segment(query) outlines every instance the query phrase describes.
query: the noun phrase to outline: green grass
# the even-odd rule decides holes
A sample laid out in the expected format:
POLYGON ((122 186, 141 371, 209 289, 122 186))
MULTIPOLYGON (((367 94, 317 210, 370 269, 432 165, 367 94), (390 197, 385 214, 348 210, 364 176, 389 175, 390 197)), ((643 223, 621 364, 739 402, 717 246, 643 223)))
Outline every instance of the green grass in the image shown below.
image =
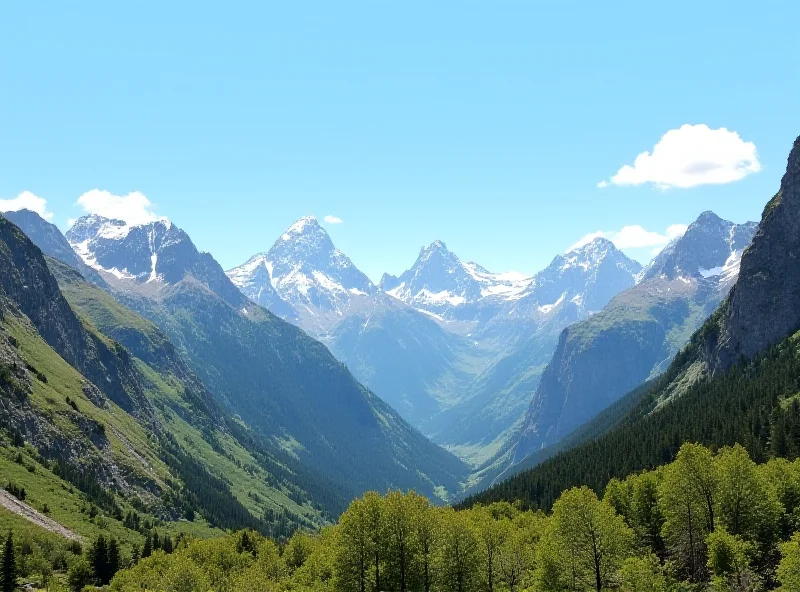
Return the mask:
POLYGON ((30 325, 18 318, 7 315, 4 325, 8 332, 18 341, 18 350, 24 359, 47 377, 47 384, 37 380, 33 380, 33 392, 29 399, 32 406, 63 434, 73 438, 87 439, 85 435, 75 423, 76 415, 80 414, 106 427, 105 434, 111 444, 111 457, 134 477, 152 480, 160 486, 164 486, 164 479, 169 476, 166 466, 162 463, 152 445, 149 436, 133 417, 109 401, 107 409, 96 407, 82 391, 84 378, 46 344, 30 325), (127 444, 131 444, 137 455, 146 461, 149 467, 145 466, 131 454, 127 444), (67 397, 76 404, 77 412, 67 401, 67 397))
MULTIPOLYGON (((135 359, 136 368, 143 378, 143 386, 165 427, 194 458, 201 460, 211 473, 224 479, 237 499, 255 516, 262 516, 265 509, 284 510, 303 518, 308 525, 323 524, 325 520, 320 512, 308 504, 300 505, 288 497, 289 491, 260 466, 254 457, 234 438, 218 429, 213 429, 213 436, 222 451, 215 450, 204 438, 202 432, 186 419, 192 417, 194 410, 184 396, 186 385, 177 377, 160 366, 160 372, 141 360, 135 359)), ((71 306, 86 324, 110 335, 138 335, 139 343, 149 342, 150 354, 159 355, 167 345, 167 339, 155 325, 124 306, 98 287, 88 283, 70 269, 56 262, 49 264, 57 277, 62 291, 71 306)), ((133 442, 141 442, 134 437, 133 442)))
POLYGON ((223 453, 218 452, 205 440, 200 432, 186 421, 176 410, 181 408, 188 411, 185 401, 179 397, 173 386, 166 383, 161 376, 141 362, 137 361, 141 371, 159 390, 148 393, 154 400, 163 404, 157 406, 161 418, 165 426, 194 457, 200 459, 212 474, 224 477, 237 499, 252 513, 257 516, 261 515, 267 507, 277 510, 284 508, 294 514, 305 517, 311 523, 320 523, 322 519, 318 512, 308 505, 300 506, 288 497, 286 492, 278 487, 272 487, 267 483, 271 476, 260 467, 252 455, 227 433, 215 430, 214 435, 223 453), (255 494, 260 501, 256 501, 250 494, 255 494))
MULTIPOLYGON (((103 425, 110 447, 102 452, 93 449, 93 454, 102 455, 101 462, 114 462, 130 481, 137 479, 154 483, 165 490, 170 473, 159 457, 156 445, 134 418, 112 403, 105 409, 96 407, 82 392, 83 378, 45 343, 25 320, 8 314, 3 321, 4 328, 17 342, 17 350, 26 361, 47 377, 47 383, 33 379, 33 391, 27 399, 34 411, 68 439, 86 440, 87 436, 75 423, 76 416, 81 415, 103 425), (66 401, 68 396, 75 404, 77 411, 66 401)), ((51 518, 88 540, 102 534, 115 537, 126 547, 143 541, 142 535, 124 527, 120 521, 100 513, 94 517, 88 516, 91 503, 83 493, 53 473, 49 466, 40 463, 34 450, 29 445, 24 449, 2 446, 0 450, 0 473, 4 486, 9 480, 26 489, 26 503, 41 511, 46 503, 51 518), (22 454, 23 464, 15 462, 18 453, 22 454)), ((194 522, 181 521, 164 523, 158 529, 175 534, 182 532, 201 537, 215 536, 222 533, 199 518, 194 522)), ((134 508, 124 498, 115 496, 124 513, 134 508)), ((137 488, 136 495, 141 499, 145 493, 137 488)), ((146 513, 139 511, 144 520, 146 513)))

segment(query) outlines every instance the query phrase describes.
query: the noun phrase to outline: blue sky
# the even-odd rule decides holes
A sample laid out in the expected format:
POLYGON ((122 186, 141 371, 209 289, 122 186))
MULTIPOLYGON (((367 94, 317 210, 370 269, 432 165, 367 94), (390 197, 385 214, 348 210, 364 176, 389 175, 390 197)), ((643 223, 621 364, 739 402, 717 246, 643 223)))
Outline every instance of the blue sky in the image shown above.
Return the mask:
MULTIPOLYGON (((796 23, 800 21, 800 2, 672 2, 660 8, 644 2, 578 2, 152 3, 8 3, 0 7, 0 199, 13 200, 26 191, 45 200, 52 221, 62 227, 85 211, 76 200, 94 188, 121 196, 138 191, 153 205, 149 210, 172 219, 228 269, 269 246, 288 225, 305 214, 338 216, 343 222, 327 226, 336 244, 375 280, 384 271, 397 273, 410 266, 422 245, 440 238, 463 259, 475 260, 491 270, 533 273, 585 235, 601 231, 610 236, 629 225, 663 236, 708 208, 733 221, 757 220, 766 201, 776 191, 792 141, 800 132, 800 63, 796 58, 796 23), (673 134, 658 158, 611 182, 618 171, 684 124, 709 126, 706 133, 673 134), (712 135, 721 127, 738 134, 712 135)), ((628 232, 627 251, 643 260, 658 246, 656 235, 628 232)), ((87 207, 102 210, 105 193, 93 193, 87 207)))

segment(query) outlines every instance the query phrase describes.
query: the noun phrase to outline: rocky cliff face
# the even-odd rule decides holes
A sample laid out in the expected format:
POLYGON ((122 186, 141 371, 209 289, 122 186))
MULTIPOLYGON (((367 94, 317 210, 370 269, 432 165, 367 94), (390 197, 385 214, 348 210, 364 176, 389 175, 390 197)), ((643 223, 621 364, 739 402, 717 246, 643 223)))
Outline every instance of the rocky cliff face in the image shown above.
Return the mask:
POLYGON ((766 206, 759 226, 751 245, 742 255, 739 278, 721 312, 717 326, 708 332, 705 357, 712 374, 726 370, 742 358, 749 359, 800 328, 800 137, 798 137, 789 156, 787 167, 778 192, 766 206))

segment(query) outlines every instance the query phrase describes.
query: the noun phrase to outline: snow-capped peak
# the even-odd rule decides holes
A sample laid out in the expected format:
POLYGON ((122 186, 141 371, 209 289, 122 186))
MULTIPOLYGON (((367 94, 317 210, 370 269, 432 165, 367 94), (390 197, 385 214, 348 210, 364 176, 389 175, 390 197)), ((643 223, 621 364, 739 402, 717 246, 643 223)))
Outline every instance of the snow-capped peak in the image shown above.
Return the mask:
POLYGON ((738 262, 744 249, 751 241, 757 225, 753 222, 738 224, 724 220, 709 210, 699 215, 683 235, 670 242, 646 267, 639 276, 640 281, 662 276, 669 278, 685 277, 702 278, 720 278, 722 282, 738 276, 738 262))
POLYGON ((187 235, 181 230, 173 226, 167 218, 161 218, 148 223, 136 224, 129 224, 122 220, 107 218, 93 214, 79 218, 65 235, 72 248, 86 264, 98 271, 107 273, 121 280, 131 280, 144 283, 179 281, 183 273, 175 264, 176 262, 172 256, 160 257, 161 253, 166 249, 173 250, 183 243, 192 244, 187 235), (166 268, 167 274, 163 273, 166 268))
POLYGON ((587 314, 600 309, 618 292, 633 285, 637 274, 641 269, 641 265, 627 257, 608 239, 597 237, 591 241, 555 257, 548 267, 536 274, 523 293, 518 296, 518 303, 513 306, 523 315, 534 310, 544 314, 549 314, 558 310, 560 304, 568 302, 581 308, 581 314, 587 314))
POLYGON ((302 321, 304 317, 311 317, 304 325, 309 331, 318 332, 333 318, 340 318, 351 306, 353 300, 377 293, 377 288, 352 262, 345 254, 335 247, 328 234, 313 216, 305 216, 292 224, 282 233, 267 252, 257 254, 241 265, 226 272, 231 281, 250 299, 271 309, 276 295, 284 302, 288 303, 296 310, 302 321))
POLYGON ((496 274, 474 262, 463 262, 439 239, 422 248, 413 266, 398 277, 386 274, 382 277, 380 287, 388 294, 422 311, 447 320, 462 319, 469 314, 465 309, 476 310, 492 301, 496 303, 504 299, 513 297, 524 290, 531 279, 515 272, 496 274))

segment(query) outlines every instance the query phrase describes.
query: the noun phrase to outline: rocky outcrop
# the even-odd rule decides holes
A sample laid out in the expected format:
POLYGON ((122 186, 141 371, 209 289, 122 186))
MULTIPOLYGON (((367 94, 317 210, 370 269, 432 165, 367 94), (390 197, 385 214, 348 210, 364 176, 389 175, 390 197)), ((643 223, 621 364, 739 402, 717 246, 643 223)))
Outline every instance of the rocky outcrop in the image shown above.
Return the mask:
POLYGON ((712 373, 724 371, 742 359, 749 359, 791 334, 800 329, 800 137, 798 137, 789 156, 787 167, 778 192, 766 206, 758 229, 750 247, 743 253, 739 278, 721 312, 718 323, 707 332, 706 360, 712 373))

